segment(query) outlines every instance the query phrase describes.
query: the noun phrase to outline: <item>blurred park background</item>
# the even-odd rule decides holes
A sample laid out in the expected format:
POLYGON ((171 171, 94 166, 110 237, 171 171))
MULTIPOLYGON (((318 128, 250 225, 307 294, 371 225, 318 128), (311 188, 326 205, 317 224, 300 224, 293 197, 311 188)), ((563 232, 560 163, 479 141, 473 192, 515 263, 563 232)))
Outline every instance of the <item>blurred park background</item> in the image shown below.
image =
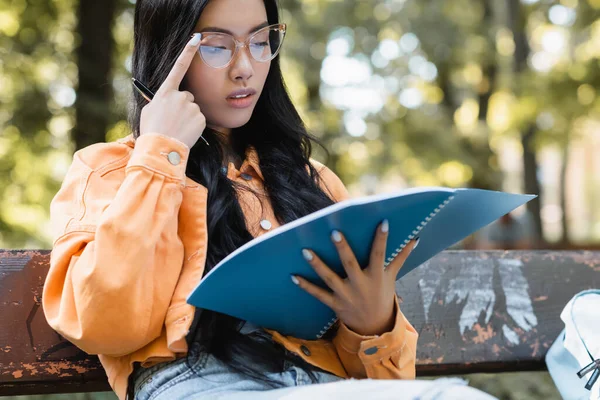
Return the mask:
MULTIPOLYGON (((540 195, 526 207, 518 210, 503 224, 520 223, 518 230, 526 240, 517 243, 493 242, 499 231, 485 233, 484 241, 472 236, 457 248, 600 248, 600 63, 600 0, 279 0, 288 30, 281 54, 283 71, 292 96, 309 129, 326 143, 331 158, 319 152, 314 154, 339 174, 353 195, 373 194, 418 186, 472 187, 540 195)), ((52 248, 48 221, 50 201, 59 188, 75 150, 99 141, 113 141, 128 134, 127 104, 132 94, 130 71, 135 0, 0 0, 0 249, 52 248)), ((560 398, 546 373, 470 376, 471 383, 503 399, 560 398)), ((109 394, 93 394, 78 398, 114 398, 109 394)))

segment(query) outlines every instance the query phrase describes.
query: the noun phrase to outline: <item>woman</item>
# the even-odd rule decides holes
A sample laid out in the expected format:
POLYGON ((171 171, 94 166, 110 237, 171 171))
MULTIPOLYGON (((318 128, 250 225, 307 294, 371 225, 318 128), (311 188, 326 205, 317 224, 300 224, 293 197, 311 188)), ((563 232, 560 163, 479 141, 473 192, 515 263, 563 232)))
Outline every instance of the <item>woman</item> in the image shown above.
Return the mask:
POLYGON ((43 299, 44 311, 51 326, 87 353, 98 354, 110 384, 120 398, 179 399, 196 395, 206 399, 230 393, 234 398, 264 398, 288 387, 353 377, 414 379, 417 333, 401 312, 394 291, 394 278, 416 242, 412 242, 384 271, 383 266, 388 225, 384 220, 374 235, 370 264, 362 271, 340 231, 331 233, 349 278, 341 280, 308 248, 302 253, 332 290, 326 291, 299 277, 291 277, 296 284, 335 310, 340 321, 322 340, 302 340, 259 328, 238 319, 205 310, 200 314, 184 300, 203 275, 234 249, 274 228, 349 197, 344 185, 332 171, 310 158, 311 140, 286 91, 277 57, 285 34, 285 25, 279 22, 276 0, 168 0, 137 0, 134 25, 133 76, 157 92, 150 103, 137 95, 129 116, 133 134, 114 143, 98 143, 77 152, 61 188, 51 203, 51 217, 56 233, 43 299))

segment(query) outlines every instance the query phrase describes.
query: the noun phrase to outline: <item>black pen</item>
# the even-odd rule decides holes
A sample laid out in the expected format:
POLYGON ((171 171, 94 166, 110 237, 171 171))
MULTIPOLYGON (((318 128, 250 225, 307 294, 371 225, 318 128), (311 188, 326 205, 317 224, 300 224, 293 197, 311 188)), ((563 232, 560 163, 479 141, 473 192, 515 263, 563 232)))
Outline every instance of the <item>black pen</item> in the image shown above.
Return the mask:
POLYGON ((134 86, 149 103, 154 96, 154 94, 152 91, 139 81, 132 77, 132 82, 134 86))
MULTIPOLYGON (((132 77, 132 82, 134 86, 149 103, 154 96, 154 93, 148 88, 138 80, 132 77)), ((205 142, 208 147, 210 145, 209 144, 205 138, 201 135, 200 138, 205 142)))

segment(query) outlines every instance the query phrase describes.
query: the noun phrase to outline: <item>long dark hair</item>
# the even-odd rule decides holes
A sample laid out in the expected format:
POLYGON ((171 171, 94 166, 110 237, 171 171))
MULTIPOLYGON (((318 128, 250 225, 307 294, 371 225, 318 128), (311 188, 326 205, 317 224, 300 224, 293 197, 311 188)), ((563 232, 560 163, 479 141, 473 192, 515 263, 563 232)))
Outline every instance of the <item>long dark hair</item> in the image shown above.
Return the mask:
MULTIPOLYGON (((256 150, 264 180, 264 187, 279 223, 284 224, 332 204, 332 200, 320 189, 318 173, 310 162, 312 148, 311 141, 321 145, 315 137, 308 133, 287 92, 277 55, 272 61, 264 88, 248 123, 231 131, 230 148, 243 159, 247 148, 252 145, 256 150)), ((133 76, 145 83, 154 91, 158 89, 172 67, 179 53, 188 40, 208 0, 138 0, 135 9, 132 67, 133 76)), ((207 221, 208 225, 208 245, 205 274, 227 255, 253 238, 246 227, 244 217, 235 193, 244 189, 220 174, 224 154, 223 143, 217 132, 207 128, 202 136, 211 144, 209 148, 201 139, 191 148, 186 175, 208 189, 207 221)), ((200 342, 204 349, 235 370, 251 377, 276 384, 264 375, 264 371, 280 371, 285 360, 306 369, 314 380, 314 368, 299 357, 285 351, 283 347, 270 341, 261 332, 243 336, 239 331, 244 321, 219 313, 203 310, 194 330, 187 337, 200 342)), ((135 92, 129 111, 129 121, 135 137, 139 135, 141 109, 147 102, 135 92)), ((279 23, 277 0, 264 0, 269 25, 279 23)), ((185 91, 185 79, 180 89, 185 91)))

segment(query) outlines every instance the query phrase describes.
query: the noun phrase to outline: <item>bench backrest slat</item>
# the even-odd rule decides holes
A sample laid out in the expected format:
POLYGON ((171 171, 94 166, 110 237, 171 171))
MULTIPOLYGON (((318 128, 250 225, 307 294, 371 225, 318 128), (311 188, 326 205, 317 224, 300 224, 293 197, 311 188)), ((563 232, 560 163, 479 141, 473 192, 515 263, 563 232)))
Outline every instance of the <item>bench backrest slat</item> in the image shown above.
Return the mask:
MULTIPOLYGON (((417 375, 443 375, 461 373, 544 369, 544 354, 564 327, 559 315, 564 306, 573 295, 581 290, 600 287, 600 251, 445 251, 397 282, 397 293, 402 299, 401 309, 419 333, 417 375)), ((0 395, 7 395, 110 390, 103 370, 96 357, 87 355, 72 345, 47 325, 41 306, 42 287, 48 270, 50 250, 0 250, 0 386, 0 395)))

